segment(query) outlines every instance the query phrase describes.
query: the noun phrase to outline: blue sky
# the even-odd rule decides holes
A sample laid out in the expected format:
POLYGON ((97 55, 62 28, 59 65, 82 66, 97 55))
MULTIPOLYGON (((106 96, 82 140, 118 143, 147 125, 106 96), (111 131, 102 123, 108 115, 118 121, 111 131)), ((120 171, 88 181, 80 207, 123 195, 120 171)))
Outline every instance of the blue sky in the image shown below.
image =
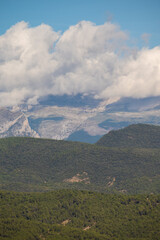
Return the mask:
POLYGON ((120 25, 121 29, 128 32, 132 39, 134 44, 141 47, 142 43, 140 36, 145 33, 150 34, 149 47, 153 47, 160 44, 160 0, 0 0, 0 36, 8 29, 13 25, 22 20, 28 22, 31 27, 37 26, 43 23, 47 24, 53 27, 55 31, 65 31, 69 26, 74 25, 83 20, 88 20, 98 25, 103 23, 107 21, 107 19, 111 19, 112 22, 120 25))

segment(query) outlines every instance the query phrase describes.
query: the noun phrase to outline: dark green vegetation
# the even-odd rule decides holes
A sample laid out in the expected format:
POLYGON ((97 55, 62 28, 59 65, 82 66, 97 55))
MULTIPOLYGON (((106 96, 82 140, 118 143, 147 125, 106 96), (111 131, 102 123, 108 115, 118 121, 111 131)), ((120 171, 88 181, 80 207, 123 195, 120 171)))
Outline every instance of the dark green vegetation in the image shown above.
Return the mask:
POLYGON ((74 239, 79 240, 83 239, 104 240, 108 240, 112 239, 117 240, 125 239, 148 240, 159 240, 160 232, 160 195, 138 196, 114 195, 72 190, 58 190, 54 192, 42 193, 14 193, 2 191, 0 193, 0 240, 5 240, 9 239, 14 240, 42 240, 70 240, 74 239))
POLYGON ((75 142, 49 140, 45 139, 23 138, 10 138, 0 139, 0 240, 70 240, 74 239, 79 240, 83 239, 104 240, 159 240, 160 232, 160 195, 154 195, 160 193, 160 127, 139 124, 133 125, 118 131, 113 131, 106 135, 94 145, 75 142), (13 190, 18 192, 8 192, 3 190, 13 190), (129 195, 131 194, 144 194, 142 195, 129 195), (52 192, 49 190, 56 190, 52 192))
POLYGON ((103 136, 97 143, 98 145, 110 147, 125 147, 144 148, 160 148, 160 126, 151 125, 147 124, 134 124, 119 130, 114 130, 103 136))
MULTIPOLYGON (((98 145, 94 145, 75 142, 60 141, 28 138, 12 138, 0 139, 0 189, 6 190, 23 191, 47 191, 56 189, 67 188, 89 190, 94 190, 104 192, 113 193, 120 192, 132 194, 143 193, 160 193, 160 148, 140 148, 143 139, 143 146, 149 142, 152 147, 158 146, 158 136, 160 127, 145 125, 134 125, 121 130, 114 133, 123 135, 125 140, 121 142, 127 144, 126 132, 130 132, 130 137, 134 136, 134 143, 138 148, 106 147, 98 145)), ((106 135, 99 143, 105 142, 106 135)), ((114 142, 110 145, 115 145, 114 142)), ((117 137, 117 143, 119 138, 117 137)))

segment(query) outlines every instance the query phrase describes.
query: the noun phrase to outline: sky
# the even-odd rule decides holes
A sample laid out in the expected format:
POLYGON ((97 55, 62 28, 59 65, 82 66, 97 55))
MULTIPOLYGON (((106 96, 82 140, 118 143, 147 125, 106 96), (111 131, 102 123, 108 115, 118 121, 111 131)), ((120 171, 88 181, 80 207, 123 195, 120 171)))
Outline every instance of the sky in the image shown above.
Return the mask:
POLYGON ((110 20, 114 23, 119 24, 123 30, 128 32, 131 36, 133 40, 139 42, 136 44, 141 45, 140 38, 142 34, 146 33, 150 35, 150 39, 149 44, 151 47, 155 46, 159 44, 160 38, 160 0, 91 0, 20 0, 0 0, 0 34, 2 34, 13 25, 18 22, 23 21, 28 22, 31 27, 37 26, 43 23, 52 26, 55 31, 65 31, 69 26, 74 25, 83 20, 90 21, 98 25, 102 24, 108 20, 110 20))
POLYGON ((0 0, 0 100, 1 106, 9 106, 19 104, 27 99, 28 103, 36 104, 39 98, 48 94, 60 95, 67 94, 93 94, 95 98, 112 99, 118 99, 122 97, 129 97, 142 98, 160 95, 160 0, 63 0, 0 0))

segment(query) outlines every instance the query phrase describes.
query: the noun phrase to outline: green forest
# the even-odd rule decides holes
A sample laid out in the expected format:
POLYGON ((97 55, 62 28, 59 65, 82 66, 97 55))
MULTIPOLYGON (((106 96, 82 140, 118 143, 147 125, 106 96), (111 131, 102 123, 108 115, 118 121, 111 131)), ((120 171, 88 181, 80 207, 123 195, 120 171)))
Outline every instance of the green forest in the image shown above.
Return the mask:
POLYGON ((149 125, 138 124, 116 131, 112 131, 103 137, 95 144, 90 144, 67 141, 60 141, 45 139, 38 139, 22 137, 15 137, 0 139, 0 240, 38 240, 73 240, 90 239, 97 240, 101 239, 126 240, 131 240, 135 239, 142 240, 160 240, 160 230, 160 138, 160 127, 149 125))
POLYGON ((113 193, 116 192, 125 192, 129 194, 155 193, 160 193, 160 148, 129 148, 109 147, 75 142, 59 141, 43 139, 25 138, 8 138, 4 139, 0 139, 0 189, 4 190, 23 191, 48 191, 57 189, 66 188, 97 191, 113 193), (73 179, 78 173, 80 176, 80 181, 71 181, 68 179, 73 179), (84 180, 88 178, 88 182, 84 180), (84 175, 86 172, 86 178, 84 175))
POLYGON ((142 148, 160 148, 160 126, 153 125, 147 124, 132 124, 127 127, 117 130, 110 131, 110 132, 102 137, 97 143, 98 145, 112 147, 123 147, 142 148))
POLYGON ((97 193, 89 191, 65 190, 58 190, 53 192, 41 193, 20 193, 1 191, 0 194, 1 217, 0 230, 0 239, 2 240, 12 239, 16 240, 41 239, 67 239, 69 240, 74 239, 78 240, 85 239, 93 239, 97 240, 102 239, 146 239, 159 240, 160 232, 160 195, 132 195, 128 196, 124 195, 97 193))

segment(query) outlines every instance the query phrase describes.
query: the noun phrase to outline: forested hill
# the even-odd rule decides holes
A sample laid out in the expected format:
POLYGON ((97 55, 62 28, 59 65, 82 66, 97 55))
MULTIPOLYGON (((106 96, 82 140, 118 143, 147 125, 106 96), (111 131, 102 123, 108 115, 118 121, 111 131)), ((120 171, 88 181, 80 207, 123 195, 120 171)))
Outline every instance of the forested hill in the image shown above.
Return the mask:
POLYGON ((119 130, 114 130, 103 136, 97 143, 97 145, 105 146, 110 147, 122 147, 147 148, 160 148, 160 126, 151 125, 147 124, 134 124, 119 130))
POLYGON ((83 191, 63 190, 44 193, 17 193, 0 191, 0 240, 22 240, 26 239, 31 240, 83 240, 134 240, 158 240, 160 235, 160 195, 147 195, 149 196, 142 195, 136 196, 114 195, 83 191))
POLYGON ((160 149, 150 149, 110 148, 94 145, 74 142, 27 138, 7 138, 5 139, 0 139, 0 189, 3 189, 19 191, 47 191, 59 188, 70 188, 92 190, 107 192, 140 193, 160 193, 160 177, 159 173, 160 167, 160 149))

